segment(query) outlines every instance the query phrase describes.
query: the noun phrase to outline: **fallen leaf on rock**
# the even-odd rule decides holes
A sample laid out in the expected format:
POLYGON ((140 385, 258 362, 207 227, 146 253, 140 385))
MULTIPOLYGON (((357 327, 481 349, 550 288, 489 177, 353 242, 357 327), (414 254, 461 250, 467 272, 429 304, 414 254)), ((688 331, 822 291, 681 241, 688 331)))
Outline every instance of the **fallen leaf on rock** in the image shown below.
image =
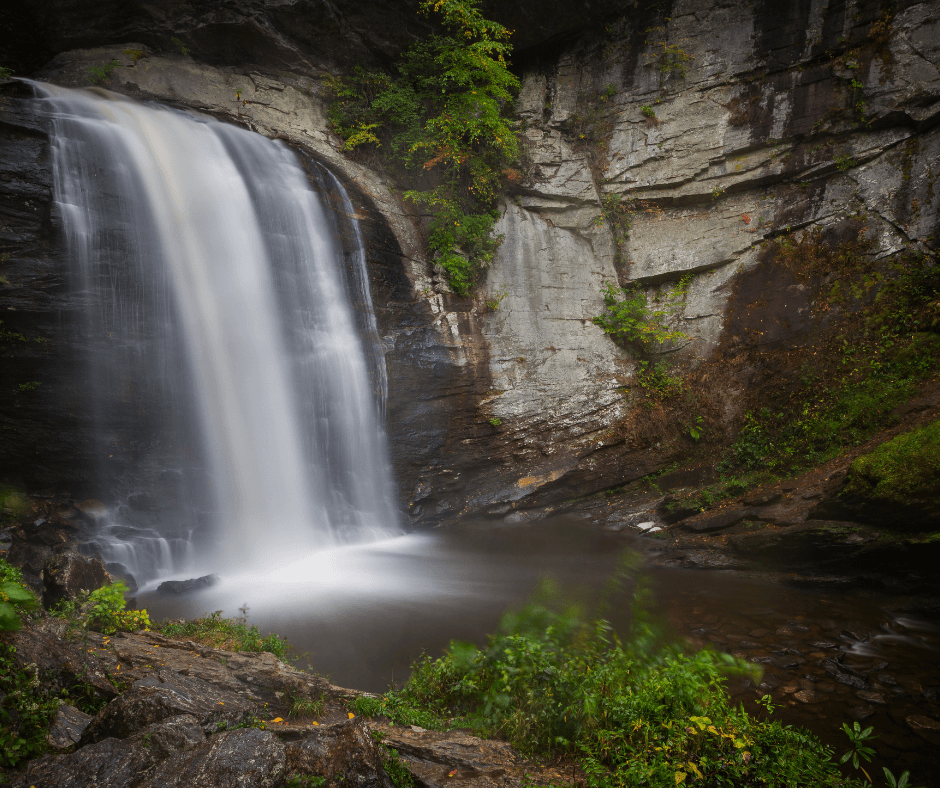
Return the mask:
POLYGON ((348 718, 351 719, 355 718, 355 714, 351 712, 348 713, 348 718))

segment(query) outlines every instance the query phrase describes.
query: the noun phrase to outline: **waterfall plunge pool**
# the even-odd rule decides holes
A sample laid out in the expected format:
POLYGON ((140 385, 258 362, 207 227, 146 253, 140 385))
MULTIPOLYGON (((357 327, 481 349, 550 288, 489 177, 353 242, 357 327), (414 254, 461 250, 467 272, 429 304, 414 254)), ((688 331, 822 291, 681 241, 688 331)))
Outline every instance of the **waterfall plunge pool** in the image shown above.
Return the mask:
MULTIPOLYGON (((255 573, 223 576, 218 585, 183 598, 159 595, 155 583, 143 588, 136 598, 154 619, 195 617, 217 610, 234 617, 245 606, 249 623, 286 637, 301 657, 299 665, 329 678, 335 684, 378 693, 407 679, 410 662, 424 651, 438 657, 453 639, 483 644, 506 610, 522 606, 545 576, 555 579, 568 599, 584 602, 596 597, 625 549, 642 550, 642 540, 610 533, 561 516, 535 524, 468 523, 369 544, 334 548, 286 560, 255 573)), ((854 590, 826 591, 795 589, 742 577, 736 573, 656 568, 642 571, 653 588, 653 614, 670 638, 687 638, 695 647, 711 646, 762 665, 760 685, 740 676, 729 681, 729 692, 755 715, 760 711, 754 701, 767 693, 781 706, 776 714, 786 723, 806 726, 841 755, 848 746, 840 724, 860 718, 875 729, 879 760, 897 773, 910 768, 916 785, 940 785, 940 759, 929 732, 918 733, 907 719, 914 717, 940 718, 940 620, 913 610, 916 600, 854 590), (834 661, 865 680, 866 690, 840 683, 824 666, 834 661)), ((616 594, 609 618, 620 631, 628 625, 632 587, 616 594)))

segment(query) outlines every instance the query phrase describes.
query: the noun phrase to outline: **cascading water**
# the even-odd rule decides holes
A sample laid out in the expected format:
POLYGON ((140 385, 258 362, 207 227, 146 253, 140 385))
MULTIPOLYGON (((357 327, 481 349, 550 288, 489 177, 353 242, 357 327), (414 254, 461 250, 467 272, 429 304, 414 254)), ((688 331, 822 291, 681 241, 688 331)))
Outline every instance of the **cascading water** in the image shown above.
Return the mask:
POLYGON ((326 173, 352 225, 353 249, 347 260, 335 236, 338 218, 326 213, 293 151, 282 143, 194 113, 157 104, 142 104, 98 89, 79 91, 35 84, 53 131, 55 195, 74 269, 74 286, 85 305, 91 351, 88 369, 99 431, 100 474, 119 503, 97 537, 106 559, 120 561, 142 579, 250 565, 257 568, 326 545, 388 536, 398 526, 382 422, 386 389, 385 369, 366 279, 364 251, 349 199, 338 180, 326 173))

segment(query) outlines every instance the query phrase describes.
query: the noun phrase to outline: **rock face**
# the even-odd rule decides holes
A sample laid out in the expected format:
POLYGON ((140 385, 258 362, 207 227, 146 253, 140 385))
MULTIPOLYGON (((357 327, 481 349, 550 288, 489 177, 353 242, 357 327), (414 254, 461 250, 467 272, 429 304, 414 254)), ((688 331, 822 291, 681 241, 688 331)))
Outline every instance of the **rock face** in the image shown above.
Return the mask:
MULTIPOLYGON (((681 455, 682 445, 651 438, 650 416, 631 410, 637 362, 591 322, 603 309, 602 284, 636 282, 674 303, 673 326, 688 336, 669 357, 700 373, 706 413, 718 432, 734 432, 745 411, 767 399, 768 385, 785 392, 799 385, 799 371, 786 366, 786 351, 809 345, 836 315, 815 310, 815 287, 775 260, 766 242, 818 231, 832 244, 845 237, 851 222, 866 225, 874 260, 909 250, 935 257, 940 196, 935 184, 940 147, 940 3, 905 0, 888 12, 875 0, 845 6, 821 0, 791 8, 739 0, 706 9, 691 0, 635 5, 626 15, 612 3, 593 4, 588 27, 578 6, 558 5, 556 14, 527 2, 485 9, 517 30, 523 88, 516 106, 529 178, 504 205, 498 229, 505 239, 475 299, 457 299, 440 286, 422 248, 422 223, 384 175, 344 156, 328 127, 322 77, 355 63, 382 64, 429 28, 408 1, 339 8, 307 0, 262 7, 243 1, 225 7, 108 4, 89 18, 79 0, 45 0, 35 6, 35 27, 56 57, 39 72, 40 78, 67 85, 86 84, 89 66, 117 62, 104 87, 133 96, 177 101, 286 140, 334 169, 350 188, 367 237, 373 292, 389 370, 388 430, 404 509, 416 520, 433 521, 473 512, 515 518, 557 509, 565 500, 643 477, 681 455)), ((47 139, 22 87, 10 87, 4 99, 0 240, 14 250, 2 271, 12 286, 0 288, 3 327, 25 338, 3 341, 4 364, 18 385, 0 392, 0 441, 6 472, 32 485, 79 487, 90 482, 87 427, 71 404, 81 399, 81 385, 66 360, 78 356, 71 328, 75 306, 64 294, 66 275, 51 205, 47 139)), ((130 452, 113 460, 118 479, 140 459, 130 452)))
POLYGON ((91 592, 113 582, 100 558, 88 558, 73 550, 56 555, 46 561, 43 570, 43 604, 48 610, 63 601, 74 601, 83 593, 91 592))

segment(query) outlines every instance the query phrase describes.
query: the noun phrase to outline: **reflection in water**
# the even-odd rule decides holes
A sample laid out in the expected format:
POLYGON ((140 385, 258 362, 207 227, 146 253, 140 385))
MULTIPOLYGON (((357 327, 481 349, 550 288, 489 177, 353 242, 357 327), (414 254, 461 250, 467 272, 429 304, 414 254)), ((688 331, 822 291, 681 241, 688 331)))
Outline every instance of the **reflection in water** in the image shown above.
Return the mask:
MULTIPOLYGON (((522 605, 544 575, 554 576, 574 599, 585 600, 598 593, 625 548, 643 544, 560 518, 536 524, 511 526, 480 523, 412 535, 371 545, 339 547, 285 562, 275 574, 228 576, 217 586, 181 601, 144 592, 138 599, 156 617, 190 617, 221 608, 229 616, 247 603, 251 623, 286 636, 313 669, 340 685, 378 692, 407 677, 410 662, 422 652, 439 655, 452 638, 483 643, 507 608, 522 605)), ((754 714, 761 713, 753 700, 769 693, 782 708, 776 714, 784 723, 806 725, 841 754, 848 747, 840 723, 860 718, 875 726, 879 756, 897 773, 910 768, 918 785, 934 785, 931 775, 940 769, 929 732, 916 733, 908 717, 940 719, 935 688, 940 686, 937 656, 940 633, 935 623, 907 609, 907 600, 881 598, 858 591, 817 592, 746 580, 732 573, 658 569, 650 572, 657 612, 667 629, 699 646, 712 646, 762 666, 764 673, 758 687, 742 676, 729 681, 729 691, 754 714)), ((611 601, 610 618, 618 630, 628 623, 632 589, 626 588, 611 601)))

